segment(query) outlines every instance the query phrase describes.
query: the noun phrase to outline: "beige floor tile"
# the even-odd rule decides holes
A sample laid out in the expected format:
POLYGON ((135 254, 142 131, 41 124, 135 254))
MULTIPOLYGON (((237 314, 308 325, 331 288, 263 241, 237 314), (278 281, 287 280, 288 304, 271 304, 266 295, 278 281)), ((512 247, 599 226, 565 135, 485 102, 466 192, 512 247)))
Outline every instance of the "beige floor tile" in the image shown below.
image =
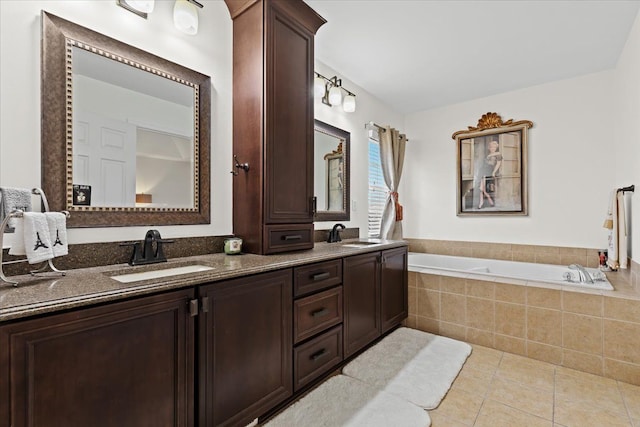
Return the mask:
POLYGON ((640 386, 637 386, 620 382, 618 384, 623 396, 624 401, 631 417, 635 420, 640 421, 640 386))
POLYGON ((615 381, 611 380, 610 384, 603 381, 592 381, 586 376, 572 376, 561 374, 556 374, 555 391, 557 398, 586 402, 594 406, 608 409, 614 412, 622 414, 626 413, 625 405, 620 391, 615 381))
POLYGON ((611 385, 617 381, 600 375, 596 375, 578 370, 566 367, 556 366, 556 374, 558 375, 573 376, 578 378, 584 380, 601 383, 605 385, 611 385))
POLYGON ((452 385, 453 388, 457 388, 473 394, 485 396, 489 388, 493 374, 491 371, 474 369, 465 365, 452 385))
POLYGON ((442 416, 466 425, 473 425, 484 399, 483 396, 470 393, 460 389, 452 388, 437 408, 431 412, 438 416, 442 416))
POLYGON ((465 367, 469 367, 480 370, 489 371, 493 373, 497 370, 504 352, 477 345, 472 345, 473 349, 471 354, 465 363, 465 367))
POLYGON ((554 417, 554 421, 568 427, 602 426, 611 427, 633 427, 629 418, 626 414, 620 414, 610 410, 585 401, 576 401, 566 397, 560 397, 556 396, 554 417))
POLYGON ((554 382, 555 366, 545 362, 535 360, 520 356, 505 353, 497 370, 496 375, 502 378, 524 384, 529 386, 546 390, 553 390, 554 382))
POLYGON ((517 426, 536 427, 552 427, 552 422, 535 416, 492 400, 486 400, 483 405, 474 427, 513 427, 517 426))
POLYGON ((431 427, 468 427, 474 424, 464 424, 446 417, 436 412, 432 411, 428 413, 431 419, 431 427))
POLYGON ((553 420, 553 407, 554 399, 552 390, 543 390, 527 386, 497 377, 492 381, 487 398, 504 404, 511 407, 548 420, 553 420))

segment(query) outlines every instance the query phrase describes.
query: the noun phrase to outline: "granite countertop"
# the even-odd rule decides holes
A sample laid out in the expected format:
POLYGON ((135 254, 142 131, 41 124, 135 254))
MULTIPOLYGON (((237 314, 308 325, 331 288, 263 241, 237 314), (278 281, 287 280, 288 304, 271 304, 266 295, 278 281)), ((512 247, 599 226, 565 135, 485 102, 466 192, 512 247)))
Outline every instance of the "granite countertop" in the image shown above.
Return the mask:
POLYGON ((214 254, 172 259, 165 263, 132 267, 127 264, 119 264, 107 266, 73 270, 69 270, 64 277, 50 272, 37 277, 28 276, 14 276, 9 279, 20 281, 18 288, 0 281, 0 322, 100 303, 182 288, 306 264, 385 249, 407 246, 405 241, 380 241, 380 244, 358 247, 348 247, 343 244, 355 243, 360 240, 346 240, 341 243, 316 243, 314 249, 266 256, 250 254, 234 255, 214 254), (126 283, 121 283, 109 277, 115 275, 165 269, 196 264, 213 267, 212 270, 126 283))

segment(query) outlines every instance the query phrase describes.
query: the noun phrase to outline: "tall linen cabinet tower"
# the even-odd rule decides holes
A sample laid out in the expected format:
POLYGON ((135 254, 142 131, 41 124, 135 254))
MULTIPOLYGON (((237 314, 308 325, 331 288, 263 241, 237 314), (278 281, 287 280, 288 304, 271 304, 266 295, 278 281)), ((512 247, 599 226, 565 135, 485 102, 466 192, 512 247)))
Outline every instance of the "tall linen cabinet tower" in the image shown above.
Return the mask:
POLYGON ((301 0, 225 0, 233 21, 233 153, 239 163, 249 163, 249 171, 234 167, 233 192, 233 233, 244 239, 243 251, 264 254, 313 248, 313 92, 314 36, 319 27, 327 22, 301 0))

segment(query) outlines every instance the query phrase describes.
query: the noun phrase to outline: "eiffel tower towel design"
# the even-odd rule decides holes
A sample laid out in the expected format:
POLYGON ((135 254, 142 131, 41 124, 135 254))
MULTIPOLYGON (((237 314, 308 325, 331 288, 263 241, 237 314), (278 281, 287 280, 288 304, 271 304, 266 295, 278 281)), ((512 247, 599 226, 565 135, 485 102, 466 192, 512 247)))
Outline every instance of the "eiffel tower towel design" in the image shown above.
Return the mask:
POLYGON ((64 256, 68 254, 67 230, 66 227, 66 215, 60 212, 46 212, 45 214, 50 234, 50 240, 52 244, 52 249, 54 257, 64 256))
POLYGON ((48 223, 44 213, 34 212, 25 212, 23 216, 24 220, 24 238, 26 254, 29 264, 39 263, 53 258, 54 256, 48 223))

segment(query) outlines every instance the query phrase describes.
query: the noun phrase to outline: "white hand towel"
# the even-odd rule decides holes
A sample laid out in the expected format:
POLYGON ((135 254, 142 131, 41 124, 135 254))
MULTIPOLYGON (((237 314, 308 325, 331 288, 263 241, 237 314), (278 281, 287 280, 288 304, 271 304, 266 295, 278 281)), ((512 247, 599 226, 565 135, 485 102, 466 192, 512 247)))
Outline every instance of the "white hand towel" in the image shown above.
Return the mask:
POLYGON ((24 232, 24 218, 16 218, 14 223, 15 229, 14 239, 11 246, 9 250, 9 255, 22 256, 26 255, 25 247, 24 232))
POLYGON ((50 238, 50 234, 47 220, 44 213, 32 212, 25 212, 23 216, 24 220, 24 237, 26 254, 29 264, 33 264, 48 260, 53 258, 52 244, 50 238))
POLYGON ((68 254, 67 232, 66 225, 66 215, 60 212, 47 212, 43 215, 46 217, 50 234, 50 239, 52 246, 53 256, 56 257, 63 256, 68 254))
POLYGON ((607 263, 612 270, 616 270, 620 268, 627 269, 628 259, 626 224, 624 198, 623 192, 614 191, 611 196, 610 207, 607 219, 605 222, 604 227, 609 229, 608 244, 608 258, 607 263))

